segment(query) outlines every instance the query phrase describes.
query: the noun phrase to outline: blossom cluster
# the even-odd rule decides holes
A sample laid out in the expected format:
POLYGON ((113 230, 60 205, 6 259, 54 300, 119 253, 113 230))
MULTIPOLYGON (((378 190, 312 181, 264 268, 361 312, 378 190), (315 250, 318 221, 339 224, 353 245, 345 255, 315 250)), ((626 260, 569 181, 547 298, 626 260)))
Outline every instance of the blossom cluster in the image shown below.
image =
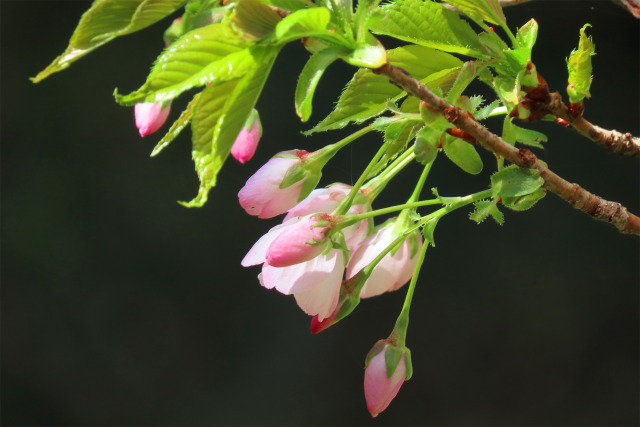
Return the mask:
MULTIPOLYGON (((354 308, 360 298, 367 298, 396 290, 406 284, 412 276, 418 259, 417 253, 422 244, 419 233, 415 232, 397 242, 406 230, 406 225, 394 218, 373 230, 370 219, 358 219, 358 215, 372 210, 367 187, 356 189, 341 183, 314 189, 304 197, 305 178, 314 174, 312 170, 306 175, 298 171, 320 153, 309 153, 303 150, 293 150, 278 154, 261 167, 247 182, 238 195, 241 206, 251 215, 268 219, 285 213, 282 223, 272 228, 253 245, 242 261, 244 267, 261 265, 261 272, 258 277, 261 285, 287 295, 293 295, 299 307, 312 318, 311 325, 312 332, 317 333, 332 325, 354 308), (296 182, 287 183, 288 176, 303 177, 296 182)), ((389 377, 384 366, 384 355, 389 343, 369 362, 365 375, 365 395, 370 413, 375 417, 388 406, 407 376, 403 356, 389 377)))
MULTIPOLYGON (((413 222, 395 217, 376 227, 366 215, 371 209, 374 191, 367 185, 357 188, 339 182, 324 188, 315 188, 320 178, 322 166, 336 153, 335 147, 328 146, 311 154, 303 149, 279 152, 250 177, 238 195, 240 204, 248 214, 263 219, 284 215, 282 221, 257 240, 241 262, 243 267, 262 266, 258 279, 263 287, 294 297, 297 304, 311 319, 311 332, 319 333, 351 313, 362 298, 369 298, 397 290, 410 281, 418 262, 418 253, 423 243, 418 231, 409 227, 413 222)), ((402 384, 411 374, 409 350, 404 345, 404 340, 397 341, 397 334, 393 333, 390 338, 377 343, 367 356, 364 381, 365 397, 369 411, 374 418, 385 409, 397 394, 402 384)), ((236 160, 243 164, 253 157, 262 133, 258 112, 253 110, 229 151, 236 160)), ((170 112, 171 103, 142 103, 135 106, 136 125, 142 137, 153 133, 162 127, 170 112)))

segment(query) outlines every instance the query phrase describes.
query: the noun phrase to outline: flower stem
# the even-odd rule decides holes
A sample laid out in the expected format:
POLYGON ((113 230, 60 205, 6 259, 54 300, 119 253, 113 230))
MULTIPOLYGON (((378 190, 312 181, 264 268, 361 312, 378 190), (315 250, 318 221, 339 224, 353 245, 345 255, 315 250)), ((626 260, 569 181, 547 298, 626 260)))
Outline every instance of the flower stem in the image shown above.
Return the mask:
POLYGON ((369 189, 368 198, 371 203, 384 189, 389 181, 415 158, 415 155, 412 146, 401 155, 379 175, 372 179, 367 185, 369 189))
POLYGON ((335 155, 338 151, 356 139, 366 134, 374 129, 373 125, 371 124, 351 134, 339 141, 333 144, 324 147, 331 156, 335 155))
POLYGON ((344 218, 343 226, 345 227, 353 224, 365 219, 371 218, 377 216, 407 209, 411 209, 423 206, 436 205, 442 202, 438 199, 432 199, 428 200, 402 204, 367 212, 360 214, 353 215, 349 215, 344 218))
MULTIPOLYGON (((392 335, 397 344, 401 346, 405 346, 406 334, 409 322, 409 312, 419 273, 422 266, 429 243, 425 242, 418 256, 419 256, 411 281, 409 285, 401 313, 398 317, 392 335)), ((439 219, 443 216, 455 210, 477 201, 491 197, 493 194, 493 190, 489 189, 466 196, 461 197, 450 205, 444 207, 422 218, 418 223, 422 225, 435 218, 439 219)))
POLYGON ((344 215, 349 209, 360 189, 388 147, 388 143, 384 142, 381 146, 355 184, 346 198, 341 201, 334 211, 333 215, 344 215))

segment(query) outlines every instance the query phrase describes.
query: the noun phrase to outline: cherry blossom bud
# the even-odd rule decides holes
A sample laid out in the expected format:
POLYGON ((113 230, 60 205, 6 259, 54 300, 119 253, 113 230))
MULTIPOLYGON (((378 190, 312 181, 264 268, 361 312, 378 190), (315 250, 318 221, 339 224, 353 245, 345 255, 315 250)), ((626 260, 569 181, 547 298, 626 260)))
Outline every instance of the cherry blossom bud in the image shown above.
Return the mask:
MULTIPOLYGON (((286 221, 293 217, 306 215, 317 212, 332 213, 343 199, 347 197, 352 188, 351 186, 338 183, 325 188, 317 189, 313 190, 308 196, 294 207, 290 209, 284 219, 286 221)), ((342 230, 348 248, 350 249, 356 246, 366 235, 369 229, 369 225, 367 220, 363 220, 342 230)), ((369 211, 370 207, 369 201, 362 191, 355 197, 354 201, 347 214, 358 214, 369 211)))
POLYGON ((326 214, 316 214, 304 217, 289 226, 281 233, 277 236, 269 246, 266 253, 266 262, 270 265, 276 267, 285 267, 311 260, 322 253, 328 242, 326 238, 327 234, 331 228, 330 220, 330 216, 326 214))
MULTIPOLYGON (((361 291, 360 298, 372 297, 383 293, 397 290, 410 280, 418 260, 418 253, 423 244, 418 232, 403 241, 399 248, 387 253, 374 268, 371 275, 365 283, 361 291)), ((373 234, 364 239, 351 254, 346 275, 348 280, 369 264, 393 242, 403 231, 400 227, 396 227, 394 222, 381 227, 373 234)))
POLYGON ((169 114, 171 105, 170 103, 163 108, 161 103, 139 103, 135 105, 135 121, 141 137, 154 133, 164 124, 169 114))
POLYGON ((282 182, 289 170, 301 164, 304 158, 308 153, 303 150, 292 150, 280 153, 272 158, 252 176, 238 194, 240 204, 248 214, 264 218, 270 218, 283 213, 295 206, 299 199, 304 183, 303 179, 281 189, 282 182))
POLYGON ((367 356, 364 381, 364 390, 367 407, 372 416, 375 417, 385 410, 398 393, 404 381, 408 379, 411 375, 410 360, 410 351, 405 347, 399 347, 395 346, 388 340, 382 340, 375 345, 367 356))
POLYGON ((262 126, 257 111, 253 110, 239 134, 231 149, 231 155, 239 162, 243 164, 252 158, 257 148, 258 143, 262 134, 262 126))

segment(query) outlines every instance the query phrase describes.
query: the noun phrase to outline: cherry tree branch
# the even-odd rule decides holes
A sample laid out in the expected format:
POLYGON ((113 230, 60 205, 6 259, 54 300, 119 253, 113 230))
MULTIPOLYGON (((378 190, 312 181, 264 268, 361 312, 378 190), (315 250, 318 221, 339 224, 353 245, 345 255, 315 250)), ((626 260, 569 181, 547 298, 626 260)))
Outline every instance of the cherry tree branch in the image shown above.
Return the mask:
POLYGON ((562 198, 575 208, 581 210, 595 219, 609 223, 623 233, 640 235, 640 218, 631 213, 619 203, 607 201, 589 192, 578 185, 565 180, 550 170, 529 150, 523 148, 519 149, 511 145, 498 136, 490 132, 459 108, 452 105, 436 95, 422 83, 400 68, 387 63, 381 67, 373 70, 375 73, 387 76, 391 82, 402 88, 408 93, 417 97, 442 113, 446 120, 475 138, 475 143, 521 167, 538 170, 544 181, 544 187, 562 198))
POLYGON ((569 108, 562 100, 561 96, 556 92, 549 94, 549 100, 538 108, 561 119, 581 134, 607 149, 608 151, 622 155, 636 156, 640 156, 640 138, 632 136, 630 133, 624 133, 614 130, 607 130, 593 124, 583 118, 581 113, 582 108, 581 103, 579 110, 569 108))

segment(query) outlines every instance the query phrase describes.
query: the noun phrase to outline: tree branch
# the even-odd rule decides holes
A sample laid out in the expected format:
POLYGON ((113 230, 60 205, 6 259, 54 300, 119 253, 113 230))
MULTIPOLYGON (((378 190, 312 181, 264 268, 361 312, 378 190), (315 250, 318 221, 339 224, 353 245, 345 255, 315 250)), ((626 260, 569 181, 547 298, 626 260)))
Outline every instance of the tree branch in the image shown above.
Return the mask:
POLYGON ((624 133, 614 130, 607 130, 592 124, 582 117, 581 111, 576 112, 569 108, 562 100, 561 95, 556 92, 549 94, 550 100, 539 108, 557 117, 562 119, 581 134, 607 149, 608 151, 622 155, 636 156, 640 156, 640 138, 632 136, 630 133, 624 133))
POLYGON ((423 84, 411 76, 405 71, 388 63, 372 71, 376 73, 387 76, 391 82, 403 88, 407 93, 417 97, 442 113, 447 121, 474 137, 477 144, 494 153, 521 167, 538 170, 544 181, 544 187, 562 198, 575 208, 584 212, 598 220, 606 222, 616 227, 620 232, 625 233, 640 235, 640 218, 628 212, 626 208, 619 203, 607 201, 585 190, 577 184, 570 183, 548 169, 530 150, 517 148, 509 144, 498 136, 490 132, 459 108, 452 105, 436 95, 423 84))

